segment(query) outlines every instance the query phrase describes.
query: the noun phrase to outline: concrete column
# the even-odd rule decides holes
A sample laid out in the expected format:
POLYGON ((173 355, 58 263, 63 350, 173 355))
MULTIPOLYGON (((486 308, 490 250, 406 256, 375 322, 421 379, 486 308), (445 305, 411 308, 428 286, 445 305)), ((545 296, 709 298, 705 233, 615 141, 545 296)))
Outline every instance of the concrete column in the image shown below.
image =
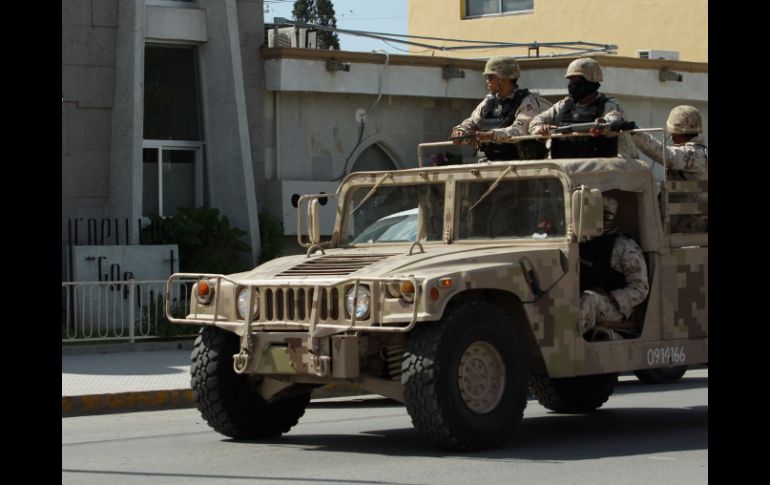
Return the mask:
POLYGON ((245 91, 238 16, 235 0, 199 0, 199 6, 205 9, 207 17, 208 41, 200 47, 202 101, 206 129, 205 138, 207 145, 207 175, 209 190, 209 205, 226 214, 233 224, 248 231, 249 242, 252 249, 252 263, 256 262, 260 249, 260 237, 254 173, 245 91))
POLYGON ((113 218, 128 218, 131 224, 131 243, 138 243, 137 219, 141 217, 142 179, 143 102, 145 0, 120 0, 118 7, 118 22, 115 59, 115 84, 114 103, 112 113, 109 214, 113 218))

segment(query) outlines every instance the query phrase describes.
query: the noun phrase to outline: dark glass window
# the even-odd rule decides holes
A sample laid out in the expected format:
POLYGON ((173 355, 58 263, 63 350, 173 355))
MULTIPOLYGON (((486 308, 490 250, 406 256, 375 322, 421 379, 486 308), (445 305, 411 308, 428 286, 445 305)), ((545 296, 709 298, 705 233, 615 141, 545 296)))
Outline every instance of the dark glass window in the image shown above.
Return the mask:
POLYGON ((144 106, 144 139, 165 140, 202 140, 199 111, 199 101, 196 56, 195 47, 173 47, 146 45, 145 50, 144 106))

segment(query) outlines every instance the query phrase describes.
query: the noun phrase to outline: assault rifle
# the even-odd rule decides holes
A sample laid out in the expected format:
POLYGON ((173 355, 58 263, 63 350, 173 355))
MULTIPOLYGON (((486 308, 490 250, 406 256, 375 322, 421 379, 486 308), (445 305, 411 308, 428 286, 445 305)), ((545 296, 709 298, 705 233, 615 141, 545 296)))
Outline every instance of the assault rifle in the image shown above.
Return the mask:
POLYGON ((637 125, 632 121, 625 121, 618 123, 601 123, 594 121, 596 122, 580 123, 558 127, 550 132, 554 134, 577 133, 585 133, 589 132, 593 129, 605 130, 608 129, 613 132, 626 131, 636 129, 637 125))

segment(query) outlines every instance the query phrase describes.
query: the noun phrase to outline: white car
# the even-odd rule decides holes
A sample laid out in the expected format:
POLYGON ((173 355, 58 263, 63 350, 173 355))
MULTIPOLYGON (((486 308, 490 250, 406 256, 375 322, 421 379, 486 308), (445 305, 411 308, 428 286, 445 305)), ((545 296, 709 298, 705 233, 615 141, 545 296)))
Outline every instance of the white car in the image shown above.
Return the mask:
POLYGON ((417 236, 417 227, 418 207, 389 215, 378 220, 361 232, 352 242, 353 244, 360 243, 393 242, 415 241, 417 236))

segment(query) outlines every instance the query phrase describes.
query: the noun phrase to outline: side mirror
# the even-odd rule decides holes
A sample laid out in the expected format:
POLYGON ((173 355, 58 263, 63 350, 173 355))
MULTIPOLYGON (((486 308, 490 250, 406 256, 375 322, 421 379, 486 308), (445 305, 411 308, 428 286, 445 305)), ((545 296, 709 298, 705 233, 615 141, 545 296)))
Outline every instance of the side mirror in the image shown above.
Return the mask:
POLYGON ((318 244, 320 241, 320 213, 319 215, 320 207, 319 200, 315 198, 308 203, 308 235, 309 239, 312 244, 318 244))
POLYGON ((572 194, 572 206, 574 230, 578 242, 590 239, 602 235, 604 224, 603 217, 603 205, 602 192, 597 189, 590 189, 586 186, 582 186, 572 194))

